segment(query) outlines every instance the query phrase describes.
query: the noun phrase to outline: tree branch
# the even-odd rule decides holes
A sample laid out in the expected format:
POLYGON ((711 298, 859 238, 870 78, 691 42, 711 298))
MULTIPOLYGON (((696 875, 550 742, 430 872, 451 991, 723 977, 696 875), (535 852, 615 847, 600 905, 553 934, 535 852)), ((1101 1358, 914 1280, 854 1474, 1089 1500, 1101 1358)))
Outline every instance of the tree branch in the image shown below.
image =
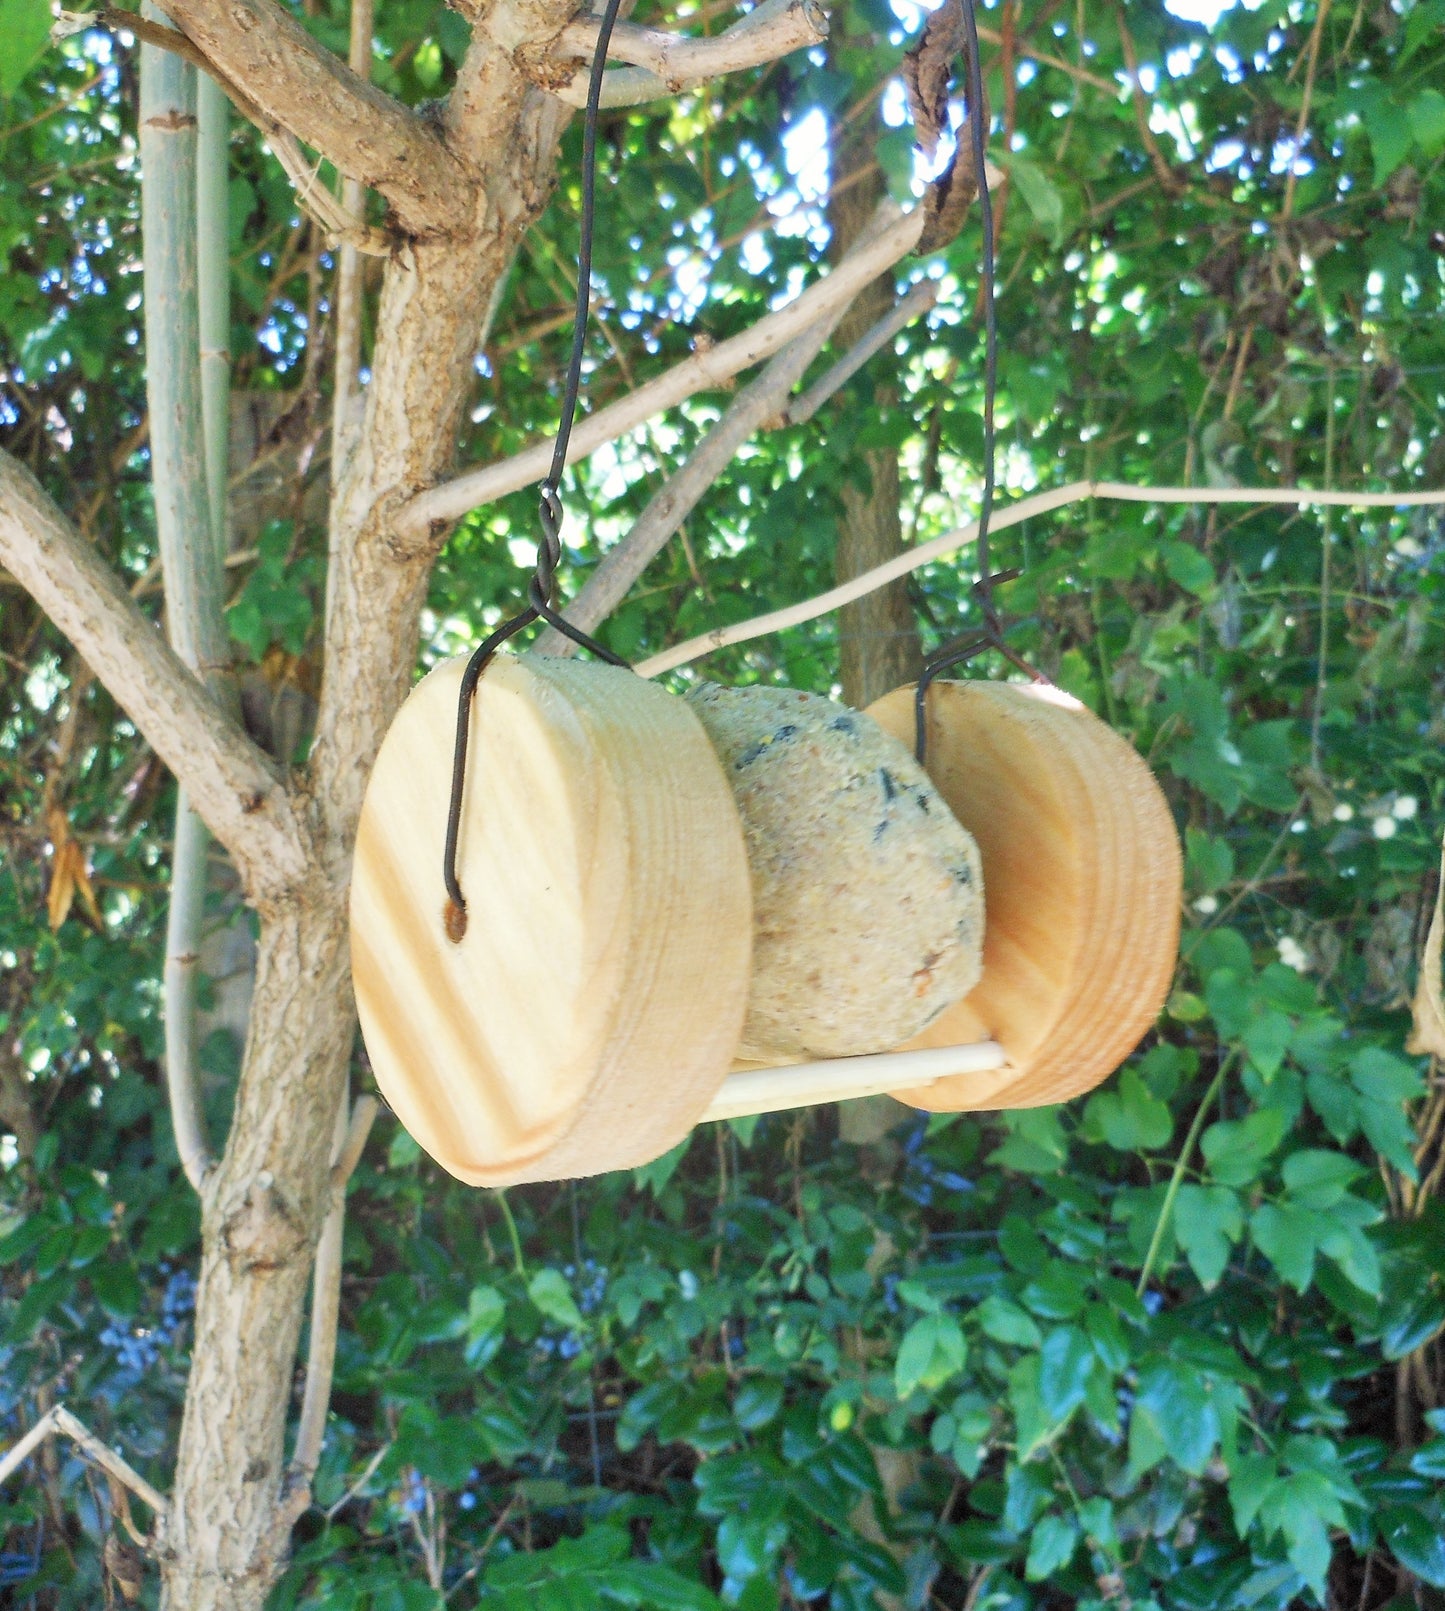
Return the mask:
MULTIPOLYGON (((675 533, 742 446, 780 406, 829 337, 847 307, 840 305, 776 355, 758 376, 736 399, 683 465, 652 498, 626 538, 609 551, 574 602, 564 612, 566 619, 589 633, 618 606, 649 563, 675 533)), ((571 654, 576 646, 550 627, 537 641, 536 651, 545 654, 571 654)))
POLYGON ((104 1471, 133 1492, 154 1511, 159 1519, 168 1514, 168 1504, 164 1497, 121 1457, 109 1448, 62 1405, 56 1405, 40 1418, 34 1427, 0 1459, 0 1482, 4 1481, 50 1436, 59 1433, 69 1437, 104 1471))
POLYGON ((0 561, 66 635, 188 792, 193 806, 238 864, 251 901, 260 906, 286 899, 298 890, 308 874, 308 835, 275 768, 189 672, 111 572, 53 503, 31 474, 11 456, 0 451, 0 561))
MULTIPOLYGON (((1110 500, 1191 505, 1242 504, 1370 508, 1445 506, 1445 490, 1377 493, 1286 488, 1237 487, 1233 488, 1133 486, 1122 482, 1078 481, 1028 497, 991 515, 990 531, 1006 530, 1031 518, 1091 498, 1110 500)), ((633 666, 637 674, 651 678, 696 660, 722 647, 755 639, 822 616, 975 541, 979 526, 976 520, 906 551, 890 560, 808 600, 704 634, 663 651, 633 666)))
POLYGON ((931 310, 938 300, 939 284, 934 280, 923 280, 913 287, 857 341, 853 348, 828 369, 805 393, 787 406, 774 423, 779 426, 806 423, 830 397, 844 385, 889 341, 915 319, 931 310))
MULTIPOLYGON (((765 0, 728 29, 714 37, 691 37, 623 22, 616 25, 608 56, 631 65, 604 75, 601 104, 605 107, 626 106, 674 95, 691 84, 772 61, 827 38, 827 17, 815 0, 765 0)), ((595 18, 583 17, 569 24, 563 31, 552 54, 553 61, 574 57, 590 61, 596 47, 599 25, 595 18)), ((571 106, 585 106, 588 74, 584 69, 560 84, 550 84, 551 92, 571 106)))
POLYGON ((281 1513, 294 1512, 285 1523, 287 1530, 310 1503, 310 1485, 320 1459, 332 1385, 338 1324, 346 1186, 362 1153, 379 1107, 376 1098, 364 1094, 354 1103, 347 1123, 345 1101, 339 1109, 334 1159, 330 1179, 331 1200, 319 1239, 314 1263, 312 1313, 305 1384, 291 1467, 291 1489, 281 1513))
MULTIPOLYGON (((475 182, 430 123, 359 77, 335 55, 323 48, 277 0, 167 0, 166 10, 178 27, 197 45, 225 83, 237 85, 267 119, 319 151, 339 169, 381 193, 391 204, 404 231, 417 236, 449 233, 465 222, 472 208, 475 182)), ((238 101, 239 109, 254 118, 254 110, 238 101)))
POLYGON ((348 206, 344 196, 340 202, 318 182, 318 165, 310 164, 295 136, 264 110, 184 33, 134 13, 103 6, 94 12, 76 13, 62 10, 51 37, 58 40, 94 27, 128 32, 141 42, 165 50, 196 67, 265 135, 272 151, 297 190, 298 205, 329 235, 368 255, 387 256, 396 244, 385 231, 368 227, 356 208, 348 206))
MULTIPOLYGON (((741 371, 769 357, 836 309, 844 308, 862 288, 909 253, 919 240, 925 219, 921 205, 903 214, 890 202, 879 208, 877 224, 835 269, 785 306, 735 337, 695 354, 614 404, 578 422, 572 433, 568 462, 574 464, 646 420, 703 390, 720 386, 741 371)), ((551 462, 552 443, 539 442, 513 457, 473 471, 416 495, 398 514, 396 534, 424 547, 433 528, 542 478, 551 462)))

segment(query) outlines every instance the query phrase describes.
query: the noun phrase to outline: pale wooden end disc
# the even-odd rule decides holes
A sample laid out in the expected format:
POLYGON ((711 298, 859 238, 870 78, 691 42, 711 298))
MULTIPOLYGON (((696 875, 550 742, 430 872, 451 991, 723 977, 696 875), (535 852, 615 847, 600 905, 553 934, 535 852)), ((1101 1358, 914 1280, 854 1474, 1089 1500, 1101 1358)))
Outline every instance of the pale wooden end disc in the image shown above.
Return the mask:
MULTIPOLYGON (((898 1098, 934 1111, 997 1109, 1055 1104, 1094 1088, 1126 1058, 1156 1019, 1168 992, 1177 956, 1182 868, 1177 832, 1167 802, 1145 763, 1127 742, 1069 696, 1053 689, 994 683, 939 681, 928 691, 927 770, 946 801, 980 846, 987 917, 981 982, 907 1047, 937 1047, 996 1039, 1010 1055, 1009 1068, 939 1082, 925 1090, 896 1091, 898 1098)), ((901 742, 914 744, 914 692, 911 686, 888 694, 867 712, 901 742)))
POLYGON ((532 656, 497 658, 482 676, 474 696, 457 874, 468 905, 465 936, 453 944, 444 929, 443 849, 462 658, 442 664, 414 689, 386 735, 366 796, 359 825, 351 898, 352 970, 361 1028, 380 1088, 409 1132, 445 1169, 466 1182, 488 1186, 589 1175, 644 1163, 679 1142, 696 1123, 727 1074, 741 1029, 750 972, 751 895, 741 826, 726 779, 698 720, 680 699, 618 667, 532 656))

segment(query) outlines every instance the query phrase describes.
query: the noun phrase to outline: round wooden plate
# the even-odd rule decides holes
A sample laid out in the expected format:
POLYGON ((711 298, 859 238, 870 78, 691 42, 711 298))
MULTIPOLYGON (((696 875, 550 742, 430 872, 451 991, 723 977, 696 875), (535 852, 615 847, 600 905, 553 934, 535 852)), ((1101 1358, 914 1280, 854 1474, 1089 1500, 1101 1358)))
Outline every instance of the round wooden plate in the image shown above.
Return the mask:
MULTIPOLYGON (((928 694, 927 770, 947 803, 980 846, 987 917, 981 983, 907 1047, 940 1047, 996 1039, 1010 1055, 1010 1066, 996 1072, 961 1075, 896 1097, 931 1111, 954 1111, 1038 1106, 1060 1102, 1092 1089, 1123 1061, 1158 1017, 1172 979, 1178 944, 1183 867, 1172 814, 1151 772, 1131 746, 1071 697, 1055 689, 995 683, 938 681, 928 694)), ((914 691, 896 689, 867 712, 911 750, 914 742, 914 691)))
POLYGON ((622 669, 572 660, 502 656, 485 671, 474 697, 458 867, 469 919, 459 944, 445 934, 442 861, 461 658, 440 665, 412 692, 387 734, 369 784, 359 826, 350 902, 353 979, 363 1036, 381 1091, 411 1134, 449 1173, 486 1186, 588 1175, 644 1163, 677 1143, 692 1129, 727 1074, 741 1030, 750 970, 751 895, 741 827, 726 779, 698 720, 681 700, 622 669))

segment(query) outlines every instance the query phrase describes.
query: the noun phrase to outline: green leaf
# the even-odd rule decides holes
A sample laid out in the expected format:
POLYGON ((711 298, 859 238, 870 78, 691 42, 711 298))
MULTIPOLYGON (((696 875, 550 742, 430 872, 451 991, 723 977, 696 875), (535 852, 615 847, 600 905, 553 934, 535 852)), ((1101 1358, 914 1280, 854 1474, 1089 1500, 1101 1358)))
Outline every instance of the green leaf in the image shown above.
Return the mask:
POLYGON ((469 1296, 466 1323, 466 1345, 465 1354, 468 1364, 475 1365, 483 1363, 494 1354, 500 1343, 505 1321, 506 1305, 501 1293, 493 1286, 482 1284, 473 1289, 469 1296))
POLYGON ((1040 1376, 1041 1360, 1039 1355, 1031 1353, 1022 1357, 1010 1370, 1008 1375, 1010 1405, 1014 1414, 1016 1455, 1019 1462, 1025 1462, 1045 1442, 1055 1425, 1043 1408, 1040 1393, 1040 1376))
POLYGON ((1292 1028, 1290 1020, 1282 1011, 1266 1010, 1253 1015, 1244 1027, 1241 1037, 1251 1063, 1266 1079, 1272 1079, 1281 1067, 1290 1043, 1292 1028))
POLYGON ((975 1312, 974 1317, 986 1335, 1001 1343, 1029 1348, 1038 1348, 1042 1340, 1038 1327, 1030 1315, 1017 1305, 1002 1296, 995 1294, 986 1299, 975 1312))
POLYGON ((1266 1161, 1282 1140, 1287 1127, 1286 1115, 1278 1109, 1264 1107, 1241 1120, 1216 1122, 1206 1129, 1201 1139, 1201 1148, 1215 1180, 1224 1185, 1242 1186, 1250 1183, 1259 1175, 1266 1161))
POLYGON ((1191 889, 1201 895, 1212 893, 1234 877, 1235 861, 1233 850, 1226 840, 1210 836, 1192 827, 1185 827, 1186 867, 1191 889))
POLYGON ((544 1268, 535 1271, 528 1284, 528 1295, 532 1303, 545 1317, 570 1330, 584 1330, 586 1323, 573 1298, 566 1279, 558 1269, 544 1268))
POLYGON ((725 1121, 744 1149, 750 1148, 763 1114, 752 1114, 729 1119, 725 1121))
POLYGON ((128 1260, 116 1259, 92 1268, 88 1273, 90 1284, 95 1297, 109 1313, 127 1319, 136 1314, 140 1307, 143 1295, 141 1284, 135 1268, 128 1260))
POLYGON ((1241 1539, 1245 1538, 1269 1493, 1279 1480, 1274 1460, 1263 1454, 1246 1454, 1235 1460, 1231 1467, 1228 1483, 1228 1488, 1236 1529, 1241 1539))
POLYGON ((1180 1187, 1175 1203, 1174 1218, 1176 1237, 1197 1277, 1206 1289, 1214 1288, 1227 1267, 1232 1246, 1239 1241, 1244 1225, 1243 1211, 1238 1193, 1225 1186, 1198 1186, 1186 1183, 1180 1187))
POLYGON ((659 1197, 686 1155, 696 1132, 690 1132, 688 1136, 667 1152, 648 1163, 632 1170, 632 1178, 639 1190, 648 1190, 654 1198, 659 1197))
POLYGON ((1308 1289, 1313 1279, 1315 1255, 1320 1235, 1329 1229, 1329 1222, 1311 1211, 1286 1204, 1265 1203, 1255 1211, 1251 1221, 1251 1232, 1254 1242, 1270 1261, 1283 1281, 1302 1294, 1308 1289))
POLYGON ((1003 1116, 1010 1132, 1006 1140, 990 1156, 989 1161, 1001 1167, 1016 1170, 1022 1173, 1045 1175, 1057 1173, 1063 1164, 1067 1153, 1067 1141, 1056 1106, 1006 1112, 1003 1116))
POLYGON ((1166 571, 1172 580, 1187 591, 1199 596, 1207 595, 1213 588, 1215 581, 1214 567, 1206 556, 1187 543, 1170 540, 1160 544, 1159 549, 1166 571))
POLYGON ((1422 1511, 1413 1506, 1389 1506, 1381 1512, 1378 1521, 1381 1538, 1405 1568, 1434 1588, 1445 1589, 1445 1531, 1422 1511))
POLYGON ((783 1394, 782 1381, 772 1377, 759 1377, 746 1380, 739 1389, 733 1402, 733 1417, 736 1425, 744 1430, 755 1430, 773 1420, 781 1409, 783 1394))
POLYGON ((1281 1166, 1281 1177, 1292 1199, 1304 1208, 1322 1210, 1331 1208, 1344 1197, 1350 1184, 1366 1172, 1364 1168, 1345 1154, 1321 1149, 1303 1149, 1290 1155, 1281 1166))
POLYGON ((0 53, 0 95, 11 96, 47 49, 52 20, 49 0, 0 0, 0 38, 5 44, 0 53))
POLYGON ((1371 98, 1363 115, 1363 121, 1370 139, 1374 162, 1373 184, 1378 189, 1403 162, 1408 154, 1412 138, 1411 121, 1397 103, 1381 94, 1371 98))
POLYGON ((946 1313, 923 1315, 909 1327, 900 1345, 895 1367, 895 1389, 899 1399, 905 1399, 918 1389, 935 1390, 963 1369, 967 1351, 964 1335, 957 1319, 946 1313))
POLYGON ((1434 1479, 1445 1479, 1445 1438, 1438 1438, 1420 1447, 1411 1457, 1410 1466, 1411 1470, 1419 1475, 1434 1479))
POLYGON ((1427 157, 1435 158, 1445 147, 1445 95, 1435 88, 1425 88, 1418 92, 1410 103, 1409 112, 1410 129, 1414 139, 1427 157))
POLYGON ((1168 1106, 1151 1093, 1136 1067, 1128 1066, 1122 1072, 1116 1089, 1097 1092, 1090 1098, 1085 1110, 1085 1131, 1091 1138, 1096 1136, 1117 1150, 1133 1153, 1160 1149, 1167 1144, 1173 1132, 1173 1118, 1168 1106))
POLYGON ((1136 1458, 1136 1437, 1141 1455, 1152 1455, 1147 1464, 1157 1463, 1157 1448, 1192 1476, 1202 1473, 1219 1439, 1220 1429, 1216 1406, 1197 1368, 1182 1361, 1155 1359, 1142 1366, 1131 1420, 1130 1473, 1137 1478, 1145 1468, 1136 1458))
POLYGON ((1003 158, 1004 164, 1023 197, 1032 215, 1054 245, 1058 245, 1062 237, 1065 208, 1063 195, 1039 166, 1016 153, 1004 153, 1003 158))
POLYGON ((1048 1578, 1065 1566, 1074 1554, 1080 1535, 1076 1519, 1050 1515, 1041 1519, 1033 1528, 1025 1569, 1025 1576, 1028 1581, 1038 1582, 1048 1578))
POLYGON ((1318 1240, 1320 1251, 1333 1260, 1351 1283, 1369 1296, 1378 1298, 1381 1293, 1381 1270, 1379 1257, 1374 1247, 1358 1226, 1351 1224, 1331 1223, 1318 1240))
POLYGON ((1039 1394, 1044 1413, 1056 1424, 1062 1421, 1083 1401, 1095 1358, 1094 1348, 1085 1332, 1074 1326, 1056 1327, 1044 1341, 1040 1357, 1039 1394))

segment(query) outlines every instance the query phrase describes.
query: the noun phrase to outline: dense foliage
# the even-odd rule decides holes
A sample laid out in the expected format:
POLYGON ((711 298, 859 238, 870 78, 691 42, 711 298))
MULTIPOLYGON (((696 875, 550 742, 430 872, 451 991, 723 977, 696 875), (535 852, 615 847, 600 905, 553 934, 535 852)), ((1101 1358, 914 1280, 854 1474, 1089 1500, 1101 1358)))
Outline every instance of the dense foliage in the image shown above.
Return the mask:
MULTIPOLYGON (((1402 1050, 1445 798, 1445 528, 1440 514, 1083 503, 998 534, 1013 644, 1133 739, 1167 787, 1188 849, 1180 974, 1156 1035, 1087 1102, 1009 1117, 906 1115, 875 1140, 847 1141, 832 1110, 713 1127, 635 1176, 483 1194, 448 1181, 387 1118, 353 1183, 332 1432, 279 1607, 947 1607, 1371 1607, 1445 1604, 1445 1158, 1439 1070, 1402 1050)), ((1000 195, 1001 496, 1088 476, 1157 484, 1445 486, 1445 3, 1211 7, 998 0, 984 21, 1000 195)), ((0 575, 0 1329, 0 1406, 8 1441, 61 1397, 164 1486, 184 1381, 198 1209, 177 1165, 159 1070, 159 975, 172 795, 166 774, 54 628, 0 575)), ((29 0, 0 0, 0 428, 100 549, 155 601, 141 371, 133 54, 126 39, 90 30, 45 53, 29 0)), ((857 0, 848 46, 607 120, 589 407, 760 316, 821 256, 830 119, 879 117, 878 162, 900 194, 913 176, 896 70, 922 13, 857 0)), ((938 312, 893 344, 898 402, 880 414, 839 395, 811 425, 765 432, 733 466, 603 634, 626 656, 815 592, 829 580, 840 483, 862 448, 897 447, 914 537, 936 536, 972 510, 981 456, 977 216, 926 272, 942 272, 938 312)), ((255 720, 273 739, 312 690, 323 561, 329 252, 252 130, 236 128, 231 199, 237 435, 231 622, 255 720)), ((479 369, 463 460, 500 457, 553 426, 576 242, 576 129, 560 194, 518 260, 479 369)), ((92 1606, 115 1591, 116 1495, 66 1447, 53 1447, 4 1491, 0 1577, 16 1605, 92 1606)), ((463 521, 435 573, 421 660, 454 651, 518 596, 532 550, 530 493, 463 521)), ((707 395, 594 459, 573 496, 571 589, 726 403, 707 395)), ((435 0, 383 0, 376 78, 411 102, 445 94, 466 30, 435 0)), ((837 630, 829 619, 705 661, 705 675, 830 688, 837 630)), ((930 644, 970 619, 970 551, 917 575, 919 627, 930 644)), ((213 1134, 223 1134, 237 1033, 221 1022, 206 1047, 213 1134)), ((345 53, 345 6, 307 5, 308 27, 345 53)), ((684 20, 643 0, 638 19, 684 20)))

